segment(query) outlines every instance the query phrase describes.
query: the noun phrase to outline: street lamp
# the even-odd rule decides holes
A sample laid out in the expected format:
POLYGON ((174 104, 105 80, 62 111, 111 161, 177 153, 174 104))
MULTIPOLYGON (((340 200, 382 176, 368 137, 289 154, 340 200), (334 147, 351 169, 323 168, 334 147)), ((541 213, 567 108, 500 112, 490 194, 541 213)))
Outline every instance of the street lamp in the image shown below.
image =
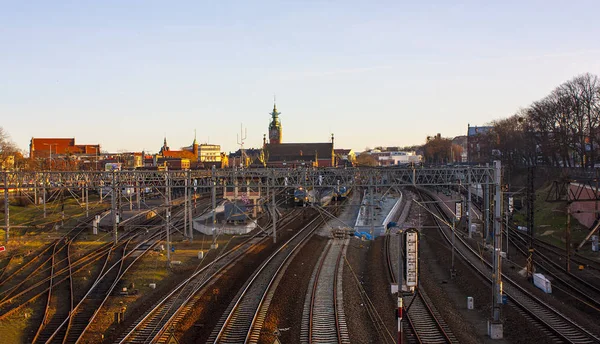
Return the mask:
POLYGON ((91 147, 94 148, 95 152, 95 170, 98 170, 98 153, 99 147, 91 147))
MULTIPOLYGON (((49 152, 49 170, 51 170, 52 154, 52 146, 56 146, 59 144, 55 143, 45 143, 43 144, 50 147, 49 152)), ((58 155, 58 151, 56 154, 58 155)))

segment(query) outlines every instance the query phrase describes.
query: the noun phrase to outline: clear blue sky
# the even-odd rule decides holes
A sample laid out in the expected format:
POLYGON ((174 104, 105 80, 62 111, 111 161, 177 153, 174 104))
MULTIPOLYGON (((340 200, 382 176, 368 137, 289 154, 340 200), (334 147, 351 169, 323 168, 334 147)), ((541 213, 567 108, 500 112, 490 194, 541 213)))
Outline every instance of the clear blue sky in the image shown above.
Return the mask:
POLYGON ((0 1, 0 123, 20 148, 27 149, 30 137, 75 137, 78 143, 101 144, 107 151, 158 151, 165 133, 172 149, 191 144, 195 128, 200 142, 220 143, 225 151, 235 150, 241 122, 247 129, 246 147, 258 147, 267 128, 274 93, 277 97, 285 142, 327 141, 333 131, 337 147, 362 151, 365 147, 422 144, 426 136, 440 132, 445 138, 466 134, 467 124, 480 125, 509 116, 519 109, 548 94, 555 86, 585 71, 600 75, 600 27, 597 23, 600 1, 497 1, 464 1, 460 4, 438 1, 415 5, 416 1, 173 1, 127 0, 57 1, 0 1))

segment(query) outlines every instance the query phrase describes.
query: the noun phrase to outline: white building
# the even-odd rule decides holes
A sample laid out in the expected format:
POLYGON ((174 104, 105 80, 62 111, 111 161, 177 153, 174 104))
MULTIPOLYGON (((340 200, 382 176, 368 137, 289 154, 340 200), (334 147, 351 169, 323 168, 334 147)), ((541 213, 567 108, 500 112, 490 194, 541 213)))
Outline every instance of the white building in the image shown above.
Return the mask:
POLYGON ((418 163, 422 162, 422 156, 417 154, 413 151, 409 152, 403 151, 383 151, 376 149, 367 152, 376 158, 381 166, 403 165, 405 164, 418 163))
POLYGON ((198 154, 200 162, 221 162, 221 154, 220 145, 210 144, 200 144, 198 150, 198 154))

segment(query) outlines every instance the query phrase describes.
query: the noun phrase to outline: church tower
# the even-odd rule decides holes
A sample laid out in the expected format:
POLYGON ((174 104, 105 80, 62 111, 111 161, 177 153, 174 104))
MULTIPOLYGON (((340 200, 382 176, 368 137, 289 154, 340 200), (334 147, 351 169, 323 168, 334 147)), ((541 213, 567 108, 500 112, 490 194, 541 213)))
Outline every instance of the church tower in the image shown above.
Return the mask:
POLYGON ((158 153, 163 154, 163 152, 169 151, 170 149, 167 144, 167 141, 166 136, 165 134, 163 145, 158 153))
POLYGON ((272 120, 269 126, 269 143, 272 144, 280 144, 282 140, 282 128, 281 123, 278 116, 282 113, 277 111, 276 104, 274 103, 273 111, 274 112, 270 113, 272 117, 272 120))
POLYGON ((194 130, 194 140, 192 146, 192 151, 197 162, 199 159, 199 146, 196 139, 196 130, 194 130))

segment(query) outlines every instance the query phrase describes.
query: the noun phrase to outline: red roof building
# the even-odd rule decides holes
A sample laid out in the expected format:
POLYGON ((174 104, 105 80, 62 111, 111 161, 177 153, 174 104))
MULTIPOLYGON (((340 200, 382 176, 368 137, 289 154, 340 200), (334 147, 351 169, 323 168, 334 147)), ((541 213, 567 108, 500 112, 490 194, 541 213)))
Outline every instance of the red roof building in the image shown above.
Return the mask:
POLYGON ((75 145, 75 138, 32 138, 30 142, 30 150, 29 155, 31 159, 38 158, 48 158, 52 155, 60 156, 61 155, 100 155, 100 144, 92 145, 75 145))
POLYGON ((269 128, 269 144, 266 143, 266 137, 263 138, 263 149, 267 167, 299 167, 303 166, 310 167, 331 167, 335 165, 334 144, 334 138, 332 133, 331 142, 311 143, 283 143, 282 136, 282 125, 279 117, 280 113, 274 104, 273 110, 271 113, 272 119, 269 128))

